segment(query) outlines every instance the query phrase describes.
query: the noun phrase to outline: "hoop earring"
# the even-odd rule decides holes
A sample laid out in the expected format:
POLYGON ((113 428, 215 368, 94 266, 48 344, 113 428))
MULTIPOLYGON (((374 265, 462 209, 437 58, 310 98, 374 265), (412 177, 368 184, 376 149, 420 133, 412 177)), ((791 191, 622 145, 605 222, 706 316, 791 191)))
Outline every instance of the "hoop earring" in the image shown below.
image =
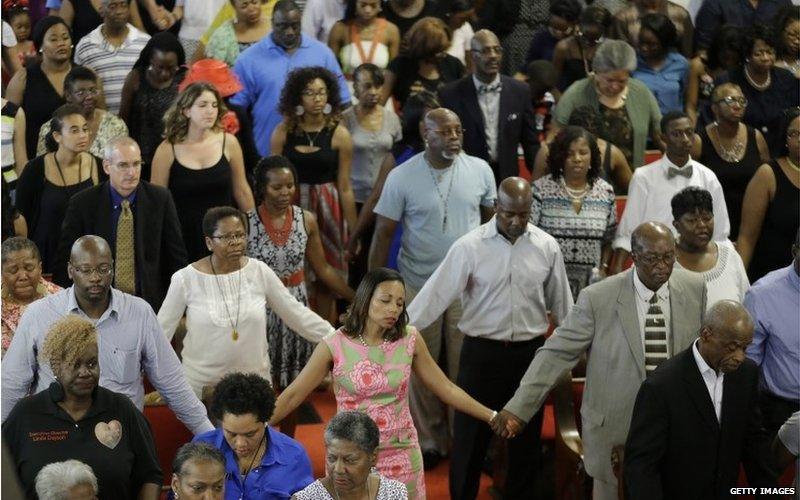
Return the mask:
POLYGON ((323 114, 327 115, 331 113, 332 111, 332 107, 330 103, 326 103, 323 109, 323 114))
POLYGON ((305 112, 305 110, 303 106, 301 105, 297 105, 295 108, 295 112, 296 116, 302 116, 305 112))

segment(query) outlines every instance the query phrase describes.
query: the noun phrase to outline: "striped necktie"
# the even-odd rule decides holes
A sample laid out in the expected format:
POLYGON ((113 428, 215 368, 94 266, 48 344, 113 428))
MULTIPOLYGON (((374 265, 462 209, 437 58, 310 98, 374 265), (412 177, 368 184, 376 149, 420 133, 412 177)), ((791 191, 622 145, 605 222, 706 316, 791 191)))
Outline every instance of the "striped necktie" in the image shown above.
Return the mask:
POLYGON ((645 316, 645 325, 644 329, 645 339, 645 368, 648 376, 660 363, 667 359, 668 355, 667 349, 666 326, 662 309, 658 304, 658 295, 654 293, 652 297, 649 301, 649 307, 645 316))
POLYGON ((134 246, 134 229, 133 216, 128 199, 121 202, 121 213, 117 223, 116 240, 116 254, 115 287, 116 288, 126 293, 135 294, 135 269, 134 246))

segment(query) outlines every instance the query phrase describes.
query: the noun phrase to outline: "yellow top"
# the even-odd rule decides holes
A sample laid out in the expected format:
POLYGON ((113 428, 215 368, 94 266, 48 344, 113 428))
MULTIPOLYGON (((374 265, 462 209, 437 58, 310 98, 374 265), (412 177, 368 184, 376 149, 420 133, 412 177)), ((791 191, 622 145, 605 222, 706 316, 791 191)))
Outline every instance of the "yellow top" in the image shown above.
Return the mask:
MULTIPOLYGON (((235 10, 230 2, 226 2, 217 14, 215 18, 209 27, 200 39, 200 43, 204 46, 207 44, 213 32, 225 22, 235 17, 235 10)), ((267 22, 271 24, 271 17, 274 5, 278 0, 265 0, 262 4, 262 11, 266 18, 267 22)))

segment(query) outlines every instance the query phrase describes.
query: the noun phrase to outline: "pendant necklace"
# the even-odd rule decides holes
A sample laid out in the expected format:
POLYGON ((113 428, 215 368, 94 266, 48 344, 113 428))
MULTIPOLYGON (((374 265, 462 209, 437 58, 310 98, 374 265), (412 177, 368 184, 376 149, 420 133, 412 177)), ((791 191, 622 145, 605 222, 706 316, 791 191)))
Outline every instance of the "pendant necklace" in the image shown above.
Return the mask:
MULTIPOLYGON (((433 168, 428 165, 430 174, 435 188, 443 207, 443 216, 442 231, 446 231, 448 215, 449 198, 452 190, 453 182, 455 175, 455 163, 452 167, 448 190, 446 196, 443 196, 439 188, 439 183, 433 171, 433 168)), ((443 175, 439 177, 440 182, 443 175)))
POLYGON ((319 136, 322 131, 322 129, 316 132, 317 133, 313 136, 313 140, 309 133, 303 129, 303 131, 309 143, 310 148, 311 147, 318 147, 316 146, 315 146, 315 142, 319 136))
POLYGON ((230 313, 228 306, 228 302, 213 263, 213 256, 209 256, 209 261, 218 287, 221 293, 227 316, 232 329, 232 340, 237 342, 239 338, 238 327, 241 297, 241 265, 238 270, 238 282, 236 308, 236 316, 235 323, 230 313))

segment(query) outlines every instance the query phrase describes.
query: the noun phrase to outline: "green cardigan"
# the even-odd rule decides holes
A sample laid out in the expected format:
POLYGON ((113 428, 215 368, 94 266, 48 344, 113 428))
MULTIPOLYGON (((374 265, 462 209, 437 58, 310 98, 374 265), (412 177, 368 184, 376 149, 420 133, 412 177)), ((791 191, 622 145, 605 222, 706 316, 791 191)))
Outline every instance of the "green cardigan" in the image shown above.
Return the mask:
MULTIPOLYGON (((630 78, 628 85, 628 95, 625 105, 633 133, 632 161, 631 168, 634 169, 644 164, 644 155, 649 134, 660 129, 661 114, 656 99, 644 83, 634 78, 630 78)), ((558 102, 554 113, 554 117, 559 126, 566 126, 573 111, 581 107, 589 106, 599 111, 599 103, 595 86, 592 77, 588 77, 574 83, 567 89, 558 102)))

